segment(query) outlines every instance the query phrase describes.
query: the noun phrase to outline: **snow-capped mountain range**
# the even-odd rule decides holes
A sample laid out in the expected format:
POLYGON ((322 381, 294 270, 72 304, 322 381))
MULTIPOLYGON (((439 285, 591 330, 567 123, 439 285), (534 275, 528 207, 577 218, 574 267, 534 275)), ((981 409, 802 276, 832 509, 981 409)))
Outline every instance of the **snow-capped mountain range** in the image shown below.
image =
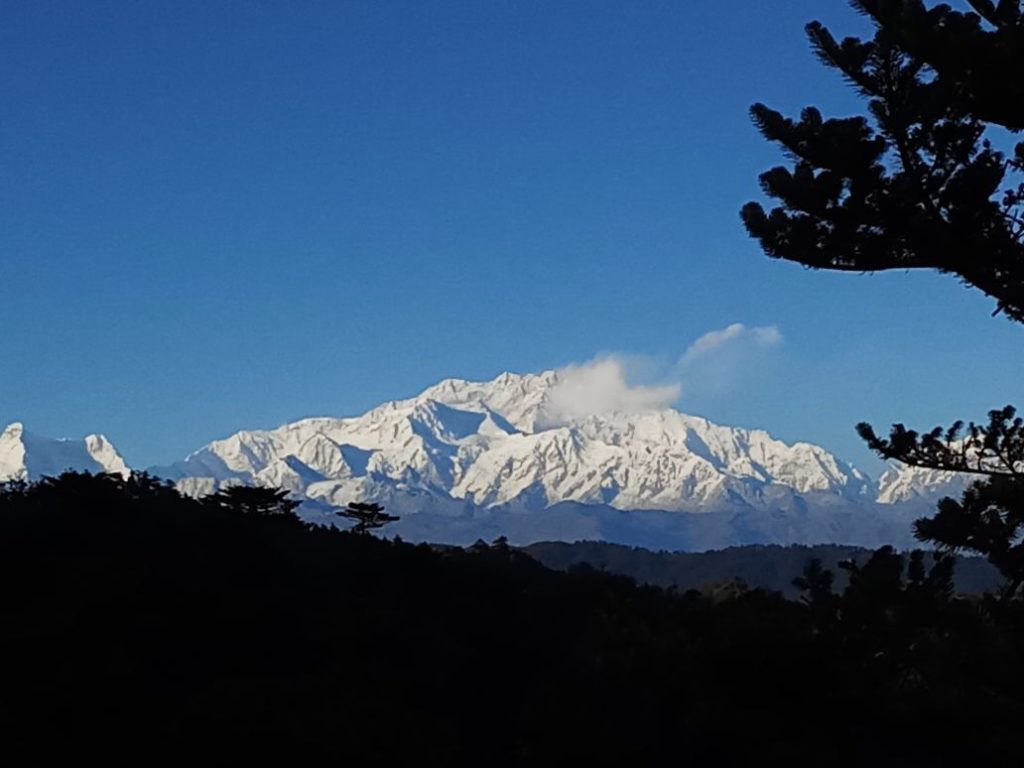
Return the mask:
POLYGON ((94 434, 79 440, 45 438, 26 431, 21 423, 12 423, 0 435, 0 481, 19 480, 33 480, 45 476, 55 476, 67 469, 94 472, 102 472, 127 476, 131 471, 114 447, 103 435, 94 434))
MULTIPOLYGON (((170 467, 150 467, 149 472, 173 480, 183 492, 201 496, 225 485, 241 483, 284 487, 305 501, 305 514, 315 519, 328 519, 334 508, 355 500, 377 500, 403 516, 390 530, 405 536, 459 542, 503 533, 518 541, 546 538, 597 538, 669 548, 695 548, 753 542, 807 543, 825 541, 862 544, 909 541, 909 522, 942 494, 957 493, 965 482, 955 475, 892 465, 877 482, 822 448, 808 443, 785 444, 763 431, 724 427, 672 409, 607 413, 561 421, 551 412, 551 393, 560 383, 558 372, 524 375, 506 373, 487 383, 448 379, 410 399, 388 402, 358 417, 306 419, 267 431, 245 431, 211 443, 170 467)), ((0 434, 0 480, 16 477, 31 479, 70 468, 123 473, 130 471, 111 444, 99 434, 77 441, 38 438, 15 423, 0 434)))

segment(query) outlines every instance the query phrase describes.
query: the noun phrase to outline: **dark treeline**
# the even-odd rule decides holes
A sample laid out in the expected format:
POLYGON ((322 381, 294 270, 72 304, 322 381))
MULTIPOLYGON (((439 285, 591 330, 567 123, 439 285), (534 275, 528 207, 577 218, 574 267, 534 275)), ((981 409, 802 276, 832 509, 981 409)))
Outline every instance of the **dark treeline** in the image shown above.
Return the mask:
MULTIPOLYGON (((799 598, 802 592, 794 583, 794 574, 799 574, 809 561, 816 560, 833 573, 835 589, 846 589, 850 574, 840 565, 849 560, 863 565, 871 556, 873 551, 859 547, 830 544, 810 546, 800 545, 747 545, 700 553, 657 551, 599 541, 571 542, 538 542, 522 549, 550 568, 565 570, 585 563, 596 569, 627 576, 642 584, 687 589, 709 588, 739 581, 749 587, 782 592, 786 597, 799 598)), ((977 595, 998 589, 1002 578, 992 565, 980 557, 959 557, 954 570, 954 586, 958 592, 977 595)), ((930 552, 926 557, 928 567, 933 563, 930 552)))
POLYGON ((0 494, 0 710, 5 754, 30 757, 35 765, 57 752, 144 764, 172 759, 230 764, 253 760, 305 764, 320 760, 432 765, 647 764, 749 765, 784 759, 812 764, 941 765, 1017 756, 1023 675, 1019 602, 953 597, 948 564, 935 568, 883 549, 849 573, 849 586, 835 596, 825 570, 805 568, 802 601, 765 590, 727 590, 712 594, 636 586, 631 580, 583 567, 557 573, 501 543, 444 551, 304 524, 278 492, 249 489, 195 501, 152 479, 69 474, 30 485, 8 484, 0 494))

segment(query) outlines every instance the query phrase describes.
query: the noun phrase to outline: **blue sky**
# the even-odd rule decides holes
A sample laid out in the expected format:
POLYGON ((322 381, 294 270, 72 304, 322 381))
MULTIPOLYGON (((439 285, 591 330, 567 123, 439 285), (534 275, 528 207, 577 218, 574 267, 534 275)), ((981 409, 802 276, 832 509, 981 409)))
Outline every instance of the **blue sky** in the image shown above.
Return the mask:
POLYGON ((758 194, 756 176, 782 159, 751 127, 746 110, 756 100, 791 113, 810 103, 833 115, 860 111, 856 97, 809 53, 801 28, 819 18, 841 35, 865 29, 845 2, 387 2, 0 2, 0 421, 23 420, 33 431, 56 436, 105 431, 134 466, 170 461, 216 437, 312 415, 348 415, 418 391, 444 377, 489 378, 504 370, 537 371, 617 353, 638 384, 662 385, 698 337, 735 324, 778 330, 777 344, 738 346, 725 365, 687 370, 677 407, 722 423, 763 427, 786 440, 811 440, 874 469, 852 430, 858 420, 928 426, 1021 401, 1023 329, 991 315, 992 303, 948 277, 925 274, 866 276, 812 272, 765 258, 741 228, 737 210, 758 194))

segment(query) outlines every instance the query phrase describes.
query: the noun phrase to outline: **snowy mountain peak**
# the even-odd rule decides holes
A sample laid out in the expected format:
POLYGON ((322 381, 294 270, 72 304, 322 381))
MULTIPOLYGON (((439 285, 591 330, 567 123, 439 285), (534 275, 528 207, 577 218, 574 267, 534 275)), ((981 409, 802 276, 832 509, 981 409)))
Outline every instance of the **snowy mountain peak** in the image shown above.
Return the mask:
MULTIPOLYGON (((891 467, 878 482, 813 443, 779 441, 763 430, 728 427, 669 408, 592 413, 570 408, 551 419, 553 395, 563 406, 567 394, 558 371, 535 374, 504 373, 487 382, 447 379, 408 399, 389 401, 358 416, 308 418, 269 430, 241 431, 206 445, 172 466, 150 468, 152 474, 174 480, 181 492, 199 496, 236 483, 282 487, 304 501, 303 512, 319 522, 334 522, 333 509, 353 501, 374 500, 403 517, 393 528, 411 539, 466 542, 508 534, 513 540, 600 538, 645 546, 703 548, 743 543, 910 543, 910 525, 940 493, 956 492, 963 478, 904 467, 891 467)), ((0 432, 0 481, 12 478, 34 479, 71 469, 128 474, 129 468, 105 436, 92 434, 80 440, 54 440, 34 435, 17 422, 0 432)), ((570 395, 590 399, 575 381, 570 395)))
POLYGON ((933 502, 944 496, 958 496, 969 484, 972 478, 968 475, 947 471, 893 464, 888 467, 879 478, 877 500, 883 504, 895 504, 912 501, 933 502))
POLYGON ((87 435, 84 440, 86 451, 91 458, 102 467, 104 472, 111 474, 117 474, 126 478, 131 474, 131 470, 112 443, 102 434, 87 435))
POLYGON ((446 379, 424 391, 413 399, 394 403, 397 408, 431 400, 458 408, 474 410, 486 409, 501 416, 518 431, 530 433, 539 429, 542 422, 543 411, 551 389, 560 381, 557 371, 546 371, 538 374, 519 374, 505 372, 489 382, 476 382, 454 378, 446 379))
POLYGON ((825 493, 853 500, 874 499, 874 487, 864 474, 819 447, 806 443, 786 444, 763 431, 723 427, 672 409, 604 413, 552 424, 543 419, 548 398, 560 380, 557 371, 534 374, 503 373, 489 382, 446 379, 412 398, 388 402, 358 417, 308 419, 266 431, 242 432, 209 444, 173 467, 154 470, 199 489, 230 482, 284 485, 299 494, 326 501, 352 497, 353 492, 383 497, 416 492, 486 507, 519 503, 542 507, 568 501, 617 507, 697 511, 735 503, 760 505, 767 496, 825 493))
POLYGON ((7 426, 0 435, 0 481, 16 479, 35 480, 45 476, 55 476, 67 470, 114 473, 127 477, 130 471, 123 459, 106 437, 98 434, 90 435, 80 440, 46 438, 25 430, 21 423, 16 422, 7 426))
POLYGON ((0 434, 0 439, 19 440, 24 432, 24 425, 20 422, 12 422, 0 434))

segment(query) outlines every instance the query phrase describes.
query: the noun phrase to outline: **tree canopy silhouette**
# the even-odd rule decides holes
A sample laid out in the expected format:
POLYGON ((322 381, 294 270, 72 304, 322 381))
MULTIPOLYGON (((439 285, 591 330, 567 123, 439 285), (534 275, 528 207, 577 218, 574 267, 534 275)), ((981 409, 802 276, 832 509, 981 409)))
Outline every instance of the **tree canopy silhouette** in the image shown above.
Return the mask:
POLYGON ((275 488, 236 485, 220 489, 215 493, 204 498, 204 503, 208 505, 255 516, 283 519, 298 523, 299 518, 295 511, 300 506, 300 502, 290 498, 287 491, 275 488))
POLYGON ((391 522, 397 521, 400 517, 386 514, 382 505, 375 503, 351 502, 343 509, 336 512, 337 516, 356 521, 351 530, 356 533, 367 533, 371 530, 379 528, 391 522))
POLYGON ((946 428, 936 427, 923 435, 900 424, 893 425, 889 439, 880 438, 868 423, 857 424, 857 431, 872 450, 884 458, 895 459, 912 465, 947 471, 970 473, 986 476, 1024 477, 1024 420, 1017 416, 1015 408, 1008 406, 990 412, 988 425, 978 425, 972 422, 965 428, 961 420, 946 428))
MULTIPOLYGON (((852 0, 852 5, 871 19, 876 30, 871 40, 848 37, 839 42, 819 21, 806 27, 813 50, 826 66, 838 70, 867 102, 867 115, 827 120, 812 106, 795 121, 759 103, 750 112, 763 136, 781 145, 794 164, 769 170, 759 177, 764 194, 780 203, 768 213, 758 202, 747 203, 741 214, 747 229, 768 255, 817 268, 865 272, 893 269, 931 269, 954 275, 996 299, 996 311, 1024 323, 1024 142, 1015 143, 1011 155, 996 147, 996 138, 1024 130, 1024 27, 1020 0, 970 0, 971 12, 958 11, 945 4, 928 7, 919 0, 852 0)), ((878 455, 914 466, 973 474, 985 479, 971 486, 960 501, 943 499, 934 518, 915 521, 916 537, 951 552, 964 550, 985 556, 1004 575, 1003 601, 1016 596, 1024 579, 1024 422, 1009 405, 990 412, 987 425, 955 423, 922 434, 897 423, 883 439, 865 422, 856 427, 861 436, 878 455)))
POLYGON ((1012 602, 995 622, 971 600, 952 600, 946 566, 885 549, 848 568, 849 583, 839 591, 819 566, 804 572, 809 605, 733 582, 707 590, 661 590, 585 566, 555 573, 502 540, 469 548, 411 545, 290 520, 274 503, 284 492, 229 490, 200 500, 181 496, 172 485, 147 477, 72 473, 31 483, 0 484, 0 680, 0 732, 9 764, 34 764, 67 754, 182 762, 202 753, 214 762, 354 763, 532 765, 574 761, 590 765, 653 765, 687 756, 699 764, 751 765, 759 762, 897 765, 961 765, 972 759, 1008 763, 1018 756, 1024 685, 1023 605, 1012 602))
POLYGON ((944 4, 928 8, 919 0, 853 0, 852 5, 872 19, 876 32, 870 41, 849 37, 839 41, 818 21, 806 27, 813 50, 826 66, 838 70, 866 101, 867 115, 826 119, 817 108, 807 107, 796 121, 758 103, 750 111, 761 134, 780 145, 793 161, 791 167, 774 167, 759 177, 764 194, 780 203, 769 212, 755 201, 742 208, 743 224, 768 255, 816 268, 863 272, 897 269, 930 269, 952 274, 996 299, 996 311, 1024 323, 1024 141, 1008 155, 993 143, 994 129, 1024 130, 1024 27, 1019 0, 973 0, 974 12, 959 12, 944 4))

